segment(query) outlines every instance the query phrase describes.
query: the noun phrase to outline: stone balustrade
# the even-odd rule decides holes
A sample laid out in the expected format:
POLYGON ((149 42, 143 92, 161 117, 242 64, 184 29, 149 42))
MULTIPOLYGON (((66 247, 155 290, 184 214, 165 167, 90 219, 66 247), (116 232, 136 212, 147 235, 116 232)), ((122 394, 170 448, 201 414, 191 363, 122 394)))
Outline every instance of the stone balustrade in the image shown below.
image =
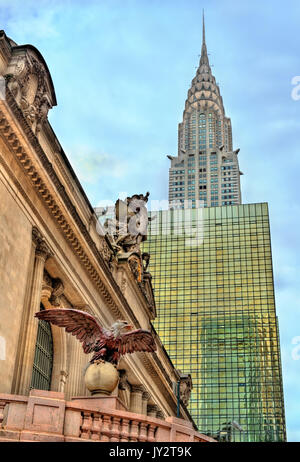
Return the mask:
POLYGON ((24 441, 91 442, 215 442, 212 438, 203 435, 194 430, 192 423, 175 417, 168 417, 164 420, 127 411, 119 408, 109 409, 107 403, 103 406, 93 399, 78 400, 66 401, 63 393, 37 390, 31 390, 30 395, 26 396, 0 394, 0 441, 24 441))

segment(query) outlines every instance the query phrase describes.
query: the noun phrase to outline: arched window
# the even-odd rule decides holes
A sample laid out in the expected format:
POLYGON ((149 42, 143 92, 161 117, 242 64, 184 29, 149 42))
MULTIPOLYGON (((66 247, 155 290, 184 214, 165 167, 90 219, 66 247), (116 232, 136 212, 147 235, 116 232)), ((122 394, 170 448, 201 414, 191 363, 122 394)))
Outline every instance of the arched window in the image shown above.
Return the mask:
MULTIPOLYGON (((53 362, 53 344, 52 333, 50 323, 39 319, 38 326, 34 360, 31 383, 30 389, 50 390, 53 362)), ((45 309, 41 304, 41 310, 45 309)))

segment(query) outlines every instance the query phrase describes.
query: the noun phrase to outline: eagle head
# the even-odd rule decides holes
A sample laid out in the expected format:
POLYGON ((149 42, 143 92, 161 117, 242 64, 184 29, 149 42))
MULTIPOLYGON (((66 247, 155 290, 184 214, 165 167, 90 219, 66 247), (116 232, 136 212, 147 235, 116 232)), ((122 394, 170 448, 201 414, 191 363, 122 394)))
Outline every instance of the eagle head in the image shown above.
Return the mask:
POLYGON ((114 337, 116 337, 121 334, 123 330, 132 330, 133 328, 134 327, 127 322, 128 321, 121 320, 117 320, 111 327, 111 329, 114 335, 114 337))

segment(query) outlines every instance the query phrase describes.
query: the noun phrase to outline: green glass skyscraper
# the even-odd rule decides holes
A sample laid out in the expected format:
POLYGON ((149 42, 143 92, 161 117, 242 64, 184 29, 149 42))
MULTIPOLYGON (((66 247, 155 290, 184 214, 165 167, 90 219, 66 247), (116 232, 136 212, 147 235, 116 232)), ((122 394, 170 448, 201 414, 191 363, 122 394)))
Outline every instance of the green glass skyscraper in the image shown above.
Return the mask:
POLYGON ((151 254, 150 266, 155 293, 158 315, 155 326, 174 364, 184 373, 191 373, 194 387, 191 395, 190 412, 197 423, 200 432, 211 435, 225 441, 285 441, 285 424, 278 327, 275 306, 268 208, 266 203, 256 204, 151 212, 157 217, 151 223, 144 249, 151 254))

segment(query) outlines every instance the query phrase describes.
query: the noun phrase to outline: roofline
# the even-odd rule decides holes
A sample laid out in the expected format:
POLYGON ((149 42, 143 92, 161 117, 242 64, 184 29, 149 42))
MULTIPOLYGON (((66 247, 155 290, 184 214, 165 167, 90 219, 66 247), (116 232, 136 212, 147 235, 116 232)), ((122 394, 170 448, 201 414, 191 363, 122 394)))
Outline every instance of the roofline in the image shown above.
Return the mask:
POLYGON ((92 214, 95 215, 95 211, 82 185, 71 164, 61 144, 58 139, 52 126, 49 121, 48 119, 45 124, 46 128, 47 127, 51 134, 54 138, 59 148, 59 152, 68 169, 71 174, 71 175, 84 199, 92 214))

